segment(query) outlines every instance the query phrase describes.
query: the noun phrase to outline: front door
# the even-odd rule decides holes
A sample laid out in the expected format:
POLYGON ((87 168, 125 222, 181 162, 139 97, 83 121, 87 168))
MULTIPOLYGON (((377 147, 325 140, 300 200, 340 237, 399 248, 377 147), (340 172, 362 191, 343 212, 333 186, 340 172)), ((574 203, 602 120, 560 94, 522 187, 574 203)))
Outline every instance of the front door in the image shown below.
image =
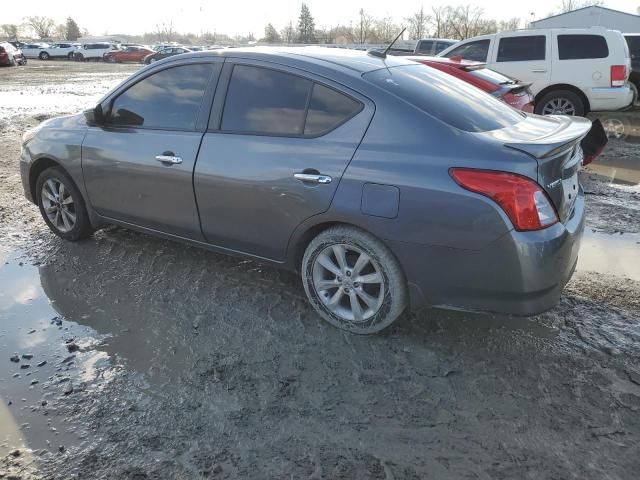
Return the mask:
POLYGON ((89 128, 82 147, 82 164, 86 187, 92 207, 102 216, 159 231, 193 239, 202 239, 193 189, 192 176, 204 128, 198 128, 198 117, 208 117, 210 107, 203 99, 211 82, 216 80, 222 63, 213 60, 208 63, 184 64, 157 70, 131 86, 111 100, 107 120, 104 126, 89 128))
POLYGON ((194 184, 204 236, 211 243, 222 247, 276 260, 284 259, 288 241, 294 229, 305 220, 328 209, 341 177, 365 132, 374 110, 370 102, 354 93, 284 67, 272 67, 267 64, 239 64, 227 60, 223 77, 228 89, 221 82, 214 105, 220 105, 221 114, 216 116, 204 137, 194 175, 194 184), (218 97, 226 92, 226 99, 218 97))

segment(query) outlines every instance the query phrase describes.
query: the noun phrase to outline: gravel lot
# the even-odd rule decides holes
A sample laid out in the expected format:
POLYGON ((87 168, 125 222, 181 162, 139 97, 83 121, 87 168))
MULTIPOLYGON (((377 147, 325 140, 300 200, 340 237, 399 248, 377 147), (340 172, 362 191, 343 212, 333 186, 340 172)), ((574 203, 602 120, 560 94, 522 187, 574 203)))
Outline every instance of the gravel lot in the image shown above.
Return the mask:
POLYGON ((0 466, 0 478, 47 479, 71 478, 130 479, 164 478, 525 479, 636 479, 640 464, 640 111, 600 115, 615 134, 600 161, 581 175, 588 198, 588 225, 579 266, 559 305, 543 315, 526 318, 428 310, 415 314, 383 335, 359 338, 325 325, 307 304, 298 277, 289 273, 113 227, 79 244, 66 243, 49 233, 34 206, 23 198, 18 169, 21 133, 49 116, 83 109, 139 66, 30 61, 26 67, 0 69, 0 466))

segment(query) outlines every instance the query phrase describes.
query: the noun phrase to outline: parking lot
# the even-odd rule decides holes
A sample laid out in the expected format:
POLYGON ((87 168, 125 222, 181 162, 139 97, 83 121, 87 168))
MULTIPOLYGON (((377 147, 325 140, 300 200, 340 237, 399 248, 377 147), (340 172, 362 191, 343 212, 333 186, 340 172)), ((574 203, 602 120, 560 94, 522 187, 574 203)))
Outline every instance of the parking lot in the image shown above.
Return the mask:
POLYGON ((640 111, 597 114, 612 132, 603 156, 580 174, 587 197, 587 227, 577 271, 554 310, 529 318, 455 312, 430 309, 414 314, 382 335, 364 337, 348 334, 324 323, 308 305, 298 276, 265 266, 113 227, 79 243, 64 242, 48 231, 36 207, 23 198, 18 167, 21 133, 46 118, 90 107, 103 93, 141 66, 131 65, 30 61, 26 67, 0 69, 0 338, 0 478, 180 478, 511 479, 516 478, 633 479, 640 469, 640 111))

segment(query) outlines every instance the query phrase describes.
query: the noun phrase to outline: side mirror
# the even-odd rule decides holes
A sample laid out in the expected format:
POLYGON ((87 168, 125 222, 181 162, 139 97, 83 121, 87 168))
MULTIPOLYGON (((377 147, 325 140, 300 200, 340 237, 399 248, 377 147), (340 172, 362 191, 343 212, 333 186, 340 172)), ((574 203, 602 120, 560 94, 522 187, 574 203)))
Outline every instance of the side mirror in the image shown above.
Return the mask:
POLYGON ((83 112, 89 126, 93 126, 100 125, 104 123, 104 116, 102 107, 99 103, 97 106, 92 109, 88 109, 83 112))

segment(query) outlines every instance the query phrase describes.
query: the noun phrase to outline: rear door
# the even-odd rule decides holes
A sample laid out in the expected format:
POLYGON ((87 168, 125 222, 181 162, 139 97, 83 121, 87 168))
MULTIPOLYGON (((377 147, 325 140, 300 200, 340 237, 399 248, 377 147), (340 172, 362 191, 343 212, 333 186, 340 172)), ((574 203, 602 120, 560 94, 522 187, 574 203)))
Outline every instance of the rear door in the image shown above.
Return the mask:
POLYGON ((103 126, 89 128, 82 146, 82 165, 86 188, 91 205, 100 215, 120 221, 192 239, 202 239, 193 189, 192 174, 208 118, 212 94, 223 60, 214 58, 155 69, 117 93, 109 102, 107 123, 103 126))
POLYGON ((349 89, 300 71, 264 62, 250 62, 228 59, 217 92, 209 130, 204 137, 194 174, 194 184, 204 236, 209 242, 222 247, 276 260, 284 259, 288 239, 296 227, 306 219, 328 209, 340 179, 364 134, 374 111, 373 103, 349 89))
POLYGON ((521 32, 511 32, 507 34, 497 35, 494 40, 495 44, 491 54, 490 68, 510 77, 530 83, 532 92, 536 94, 548 85, 551 77, 552 55, 550 33, 532 33, 532 31, 523 31, 521 32))

